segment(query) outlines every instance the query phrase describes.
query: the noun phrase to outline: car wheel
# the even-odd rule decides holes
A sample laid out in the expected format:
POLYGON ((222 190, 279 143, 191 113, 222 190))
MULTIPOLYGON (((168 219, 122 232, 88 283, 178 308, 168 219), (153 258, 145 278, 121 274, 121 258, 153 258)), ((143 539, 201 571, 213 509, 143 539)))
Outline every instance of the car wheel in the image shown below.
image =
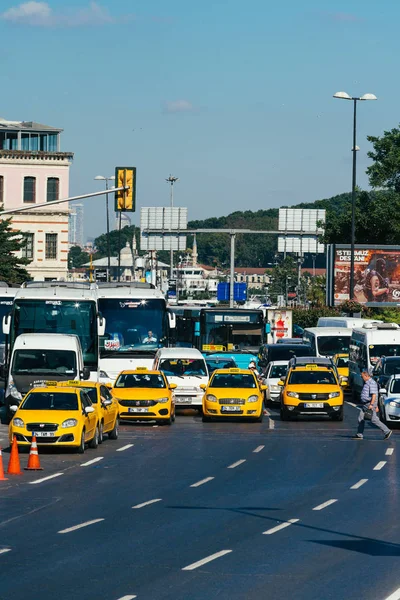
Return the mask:
POLYGON ((99 437, 98 441, 99 445, 103 443, 104 439, 104 425, 102 421, 99 426, 99 437))
POLYGON ((331 414, 331 419, 337 421, 343 421, 343 415, 344 415, 343 411, 343 407, 341 407, 341 408, 337 413, 331 414))
POLYGON ((98 447, 99 441, 99 428, 97 427, 96 426, 94 435, 92 439, 92 441, 91 439, 88 445, 90 447, 88 448, 95 449, 98 447))
POLYGON ((280 417, 282 421, 289 421, 290 419, 290 417, 288 413, 285 408, 281 407, 280 412, 280 417))
POLYGON ((211 422, 211 418, 207 416, 206 417, 203 413, 202 420, 203 423, 210 422, 211 422))
POLYGON ((262 408, 260 416, 256 419, 257 424, 258 423, 262 423, 263 422, 264 414, 264 408, 262 408))
POLYGON ((386 415, 384 407, 381 405, 380 404, 379 411, 379 417, 382 423, 386 424, 386 415))
POLYGON ((109 433, 108 435, 110 440, 117 440, 119 436, 119 418, 117 417, 115 422, 114 427, 109 433))
POLYGON ((176 418, 175 409, 173 413, 171 416, 172 423, 173 422, 175 422, 176 418))
POLYGON ((85 450, 85 430, 82 431, 82 432, 80 444, 76 449, 76 452, 79 454, 84 454, 85 450))

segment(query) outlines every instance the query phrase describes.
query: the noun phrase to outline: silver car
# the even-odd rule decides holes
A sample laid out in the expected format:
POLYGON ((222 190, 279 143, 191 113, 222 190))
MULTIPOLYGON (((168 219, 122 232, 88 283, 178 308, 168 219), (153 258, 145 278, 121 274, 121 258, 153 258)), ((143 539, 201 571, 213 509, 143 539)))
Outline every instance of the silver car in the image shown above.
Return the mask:
POLYGON ((381 388, 379 391, 379 399, 380 419, 387 424, 400 422, 400 374, 395 374, 390 377, 386 384, 385 388, 381 388))
POLYGON ((288 365, 288 361, 274 361, 269 363, 265 370, 264 379, 263 383, 267 386, 265 393, 265 399, 267 403, 272 402, 279 403, 282 387, 278 385, 279 380, 285 377, 287 372, 288 365))

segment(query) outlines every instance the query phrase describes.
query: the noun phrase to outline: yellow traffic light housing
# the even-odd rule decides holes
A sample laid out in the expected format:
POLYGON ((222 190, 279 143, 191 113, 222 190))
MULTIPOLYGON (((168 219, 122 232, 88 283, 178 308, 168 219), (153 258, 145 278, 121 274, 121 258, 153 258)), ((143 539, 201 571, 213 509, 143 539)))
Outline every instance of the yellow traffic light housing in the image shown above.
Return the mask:
POLYGON ((121 211, 122 212, 127 211, 134 212, 136 208, 136 167, 117 167, 115 173, 115 187, 117 188, 129 186, 129 189, 115 192, 115 212, 121 211))

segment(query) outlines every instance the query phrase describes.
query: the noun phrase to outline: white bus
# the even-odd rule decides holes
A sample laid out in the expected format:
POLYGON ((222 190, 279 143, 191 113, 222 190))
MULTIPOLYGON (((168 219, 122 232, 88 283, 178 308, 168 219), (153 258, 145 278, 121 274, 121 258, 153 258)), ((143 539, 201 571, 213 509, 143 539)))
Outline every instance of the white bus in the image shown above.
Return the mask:
POLYGON ((303 339, 306 343, 310 344, 314 356, 321 357, 332 357, 336 354, 349 352, 349 347, 352 329, 339 327, 318 327, 314 328, 307 328, 304 330, 303 339))
POLYGON ((383 322, 380 320, 359 318, 355 317, 320 317, 318 320, 317 327, 338 327, 351 328, 351 329, 363 327, 366 324, 377 324, 383 322))
POLYGON ((354 397, 357 397, 361 392, 364 383, 361 377, 361 369, 366 368, 371 370, 381 357, 400 356, 400 329, 398 325, 394 323, 381 323, 376 326, 366 325, 362 328, 354 329, 351 337, 350 346, 349 369, 349 383, 354 397))
POLYGON ((100 341, 100 372, 113 383, 121 370, 134 369, 140 366, 151 368, 156 353, 159 348, 169 345, 169 330, 175 326, 176 321, 175 316, 167 307, 165 298, 161 291, 148 284, 141 284, 137 282, 99 284, 97 294, 99 311, 105 322, 105 332, 100 341))

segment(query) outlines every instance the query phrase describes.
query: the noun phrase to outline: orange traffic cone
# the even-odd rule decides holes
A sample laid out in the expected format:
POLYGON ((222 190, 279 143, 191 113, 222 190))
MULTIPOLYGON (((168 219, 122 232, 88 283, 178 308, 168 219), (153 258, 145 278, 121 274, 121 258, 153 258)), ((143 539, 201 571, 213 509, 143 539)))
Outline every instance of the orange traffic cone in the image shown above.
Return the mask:
POLYGON ((25 470, 35 470, 33 471, 43 470, 40 465, 40 461, 39 458, 37 444, 36 437, 33 433, 31 447, 28 462, 28 464, 25 470))
POLYGON ((18 451, 17 439, 15 435, 13 439, 12 445, 9 463, 7 473, 14 475, 22 475, 18 451))
POLYGON ((9 479, 7 478, 5 478, 4 473, 3 463, 2 454, 2 450, 0 446, 0 481, 5 481, 9 479))

